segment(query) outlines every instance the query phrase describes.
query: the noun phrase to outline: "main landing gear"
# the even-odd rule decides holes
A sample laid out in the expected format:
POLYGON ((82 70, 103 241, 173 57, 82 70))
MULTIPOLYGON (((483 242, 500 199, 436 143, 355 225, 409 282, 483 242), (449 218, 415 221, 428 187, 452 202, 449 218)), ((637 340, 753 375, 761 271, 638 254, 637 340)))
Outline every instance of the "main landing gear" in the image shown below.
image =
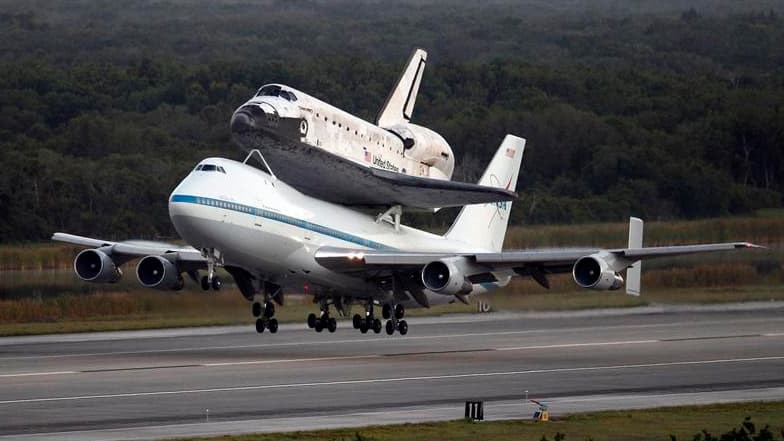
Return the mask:
POLYGON ((258 333, 263 333, 266 328, 273 334, 277 332, 279 325, 278 320, 274 318, 275 310, 275 305, 272 300, 275 296, 279 294, 280 287, 276 285, 267 283, 265 281, 264 290, 264 302, 263 304, 255 300, 252 305, 252 310, 253 316, 257 318, 255 325, 258 333))
POLYGON ((388 319, 385 326, 386 334, 391 335, 397 330, 402 335, 406 335, 408 331, 408 327, 407 323, 403 318, 405 315, 405 308, 400 304, 395 305, 385 304, 382 308, 382 315, 384 319, 388 319))
POLYGON ((309 314, 307 321, 308 327, 319 333, 326 329, 331 333, 335 332, 337 328, 337 320, 329 316, 329 306, 325 298, 320 301, 320 315, 318 316, 313 313, 309 314))
POLYGON ((382 328, 382 321, 374 317, 373 310, 373 304, 372 300, 368 300, 366 308, 365 316, 364 318, 357 314, 353 315, 353 325, 354 329, 359 329, 361 333, 366 334, 370 330, 377 334, 381 332, 382 328))
POLYGON ((222 280, 215 273, 215 269, 220 261, 220 254, 213 248, 207 248, 202 250, 202 254, 207 260, 208 271, 207 275, 202 276, 201 281, 201 287, 204 291, 208 291, 211 287, 214 291, 218 291, 222 286, 222 280))

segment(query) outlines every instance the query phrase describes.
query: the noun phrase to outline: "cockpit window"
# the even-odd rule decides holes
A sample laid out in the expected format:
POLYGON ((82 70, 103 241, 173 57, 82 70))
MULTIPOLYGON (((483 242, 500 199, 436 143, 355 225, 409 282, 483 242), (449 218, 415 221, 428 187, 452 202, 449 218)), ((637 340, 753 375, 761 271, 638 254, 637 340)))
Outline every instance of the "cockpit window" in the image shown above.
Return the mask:
POLYGON ((292 102, 297 101, 297 97, 292 92, 284 90, 279 86, 271 85, 262 87, 256 94, 257 97, 264 96, 278 96, 292 102))
POLYGON ((212 172, 219 172, 225 174, 227 174, 226 173, 225 169, 221 166, 217 166, 213 164, 201 164, 196 167, 195 171, 212 172))
POLYGON ((280 86, 269 85, 261 88, 258 92, 256 96, 279 96, 281 91, 281 90, 280 86))
POLYGON ((281 90, 279 96, 289 101, 293 102, 297 100, 296 96, 291 92, 287 91, 281 90))

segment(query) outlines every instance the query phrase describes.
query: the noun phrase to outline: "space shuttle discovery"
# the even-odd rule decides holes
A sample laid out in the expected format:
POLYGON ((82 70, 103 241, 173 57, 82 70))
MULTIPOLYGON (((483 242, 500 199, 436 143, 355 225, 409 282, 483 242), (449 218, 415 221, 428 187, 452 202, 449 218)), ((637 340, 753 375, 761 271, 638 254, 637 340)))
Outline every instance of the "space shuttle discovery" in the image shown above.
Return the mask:
POLYGON ((332 202, 352 206, 402 206, 425 209, 515 200, 516 194, 508 189, 451 181, 455 163, 454 153, 446 140, 436 132, 410 122, 427 59, 427 52, 416 48, 378 115, 375 125, 286 85, 270 84, 261 87, 253 97, 235 111, 231 120, 232 139, 242 148, 249 151, 257 149, 262 153, 267 166, 272 173, 304 193, 332 202))

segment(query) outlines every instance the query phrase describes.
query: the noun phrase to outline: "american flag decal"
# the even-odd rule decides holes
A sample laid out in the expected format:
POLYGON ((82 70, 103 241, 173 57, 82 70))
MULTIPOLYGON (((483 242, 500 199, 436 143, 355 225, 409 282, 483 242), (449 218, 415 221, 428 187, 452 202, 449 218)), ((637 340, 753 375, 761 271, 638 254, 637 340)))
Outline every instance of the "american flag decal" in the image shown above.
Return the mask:
POLYGON ((505 152, 505 155, 508 157, 512 158, 515 156, 516 150, 513 148, 507 148, 505 152))

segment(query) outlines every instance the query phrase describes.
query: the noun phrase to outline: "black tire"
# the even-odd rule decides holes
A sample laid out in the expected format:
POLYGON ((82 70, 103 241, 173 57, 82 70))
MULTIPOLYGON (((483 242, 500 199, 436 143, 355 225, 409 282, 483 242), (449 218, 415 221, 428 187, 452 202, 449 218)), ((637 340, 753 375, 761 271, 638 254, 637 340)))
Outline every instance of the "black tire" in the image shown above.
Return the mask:
POLYGON ((269 330, 273 334, 277 332, 278 330, 279 325, 277 319, 273 318, 271 319, 270 319, 268 324, 269 330))
POLYGON ((315 328, 316 322, 318 321, 316 316, 314 313, 310 313, 307 318, 307 323, 308 327, 312 329, 315 328))
POLYGON ((255 324, 256 328, 256 331, 259 333, 263 333, 265 329, 265 324, 263 320, 261 319, 257 319, 255 324))
POLYGON ((359 329, 362 319, 360 315, 359 314, 355 314, 353 317, 353 321, 352 319, 354 329, 359 329))
POLYGON ((334 333, 335 332, 337 328, 337 324, 336 319, 332 318, 331 317, 328 321, 328 329, 330 333, 334 333))
POLYGON ((201 286, 202 290, 207 291, 210 289, 210 283, 207 276, 205 274, 201 279, 201 286))
POLYGON ((388 304, 384 304, 382 307, 382 317, 385 319, 390 319, 391 317, 391 306, 388 304))
POLYGON ((360 328, 359 329, 361 333, 366 334, 368 331, 369 330, 368 325, 366 321, 362 321, 360 324, 360 328))
POLYGON ((314 328, 316 331, 317 332, 322 332, 324 328, 323 324, 321 320, 317 320, 314 326, 314 328))
POLYGON ((395 331, 395 327, 393 322, 391 321, 393 320, 388 320, 386 323, 386 333, 389 335, 393 335, 395 331))
POLYGON ((254 302, 252 305, 252 313, 254 317, 259 317, 261 314, 262 309, 261 308, 261 304, 258 302, 254 302))
POLYGON ((398 329, 401 335, 406 335, 408 331, 408 326, 406 321, 405 320, 401 320, 398 324, 398 329))
POLYGON ((222 281, 218 276, 214 276, 211 283, 211 286, 214 291, 218 291, 221 289, 222 285, 222 281))
POLYGON ((377 334, 379 334, 381 331, 383 327, 382 328, 382 323, 380 319, 375 319, 373 322, 373 331, 377 334))
POLYGON ((405 314, 405 310, 403 306, 404 305, 399 304, 394 307, 395 318, 399 320, 403 318, 405 314))
POLYGON ((273 303, 271 302, 266 302, 265 305, 264 313, 266 318, 271 318, 274 316, 275 312, 275 307, 273 303))

